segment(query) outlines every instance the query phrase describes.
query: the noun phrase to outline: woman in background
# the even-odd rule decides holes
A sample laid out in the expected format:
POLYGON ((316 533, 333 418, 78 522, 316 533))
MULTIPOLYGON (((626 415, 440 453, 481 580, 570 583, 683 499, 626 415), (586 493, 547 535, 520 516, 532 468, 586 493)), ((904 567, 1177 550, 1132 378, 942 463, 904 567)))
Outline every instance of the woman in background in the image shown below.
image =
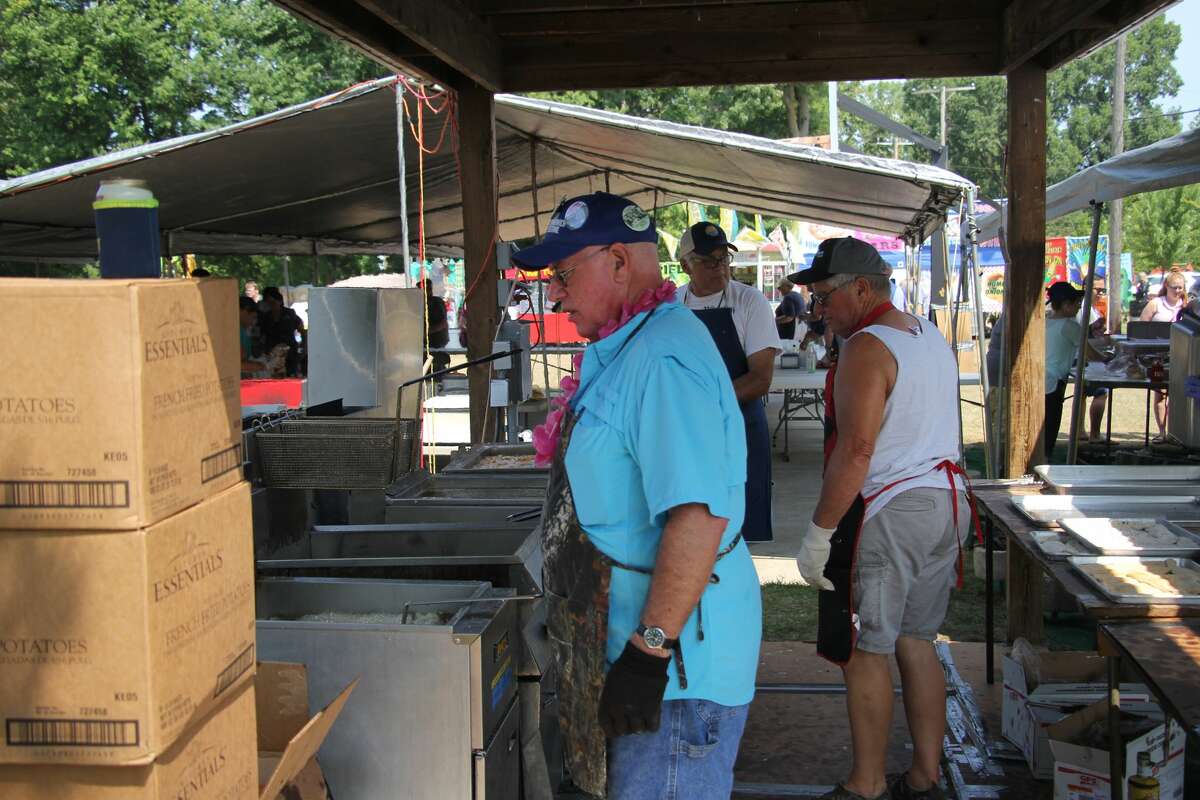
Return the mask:
MULTIPOLYGON (((1150 300, 1143 310, 1140 318, 1142 321, 1175 322, 1187 301, 1187 290, 1185 276, 1177 270, 1172 270, 1165 278, 1158 296, 1150 300)), ((1169 408, 1168 395, 1167 391, 1155 390, 1154 413, 1159 432, 1154 441, 1161 444, 1166 441, 1166 427, 1169 408)))

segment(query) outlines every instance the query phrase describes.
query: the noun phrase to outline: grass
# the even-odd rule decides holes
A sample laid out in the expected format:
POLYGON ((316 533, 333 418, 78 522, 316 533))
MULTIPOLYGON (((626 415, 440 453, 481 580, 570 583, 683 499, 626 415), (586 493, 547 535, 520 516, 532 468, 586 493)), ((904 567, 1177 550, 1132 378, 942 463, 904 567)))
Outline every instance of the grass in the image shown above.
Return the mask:
MULTIPOLYGON (((815 641, 817 630, 817 590, 800 584, 769 583, 762 586, 763 616, 763 638, 767 641, 815 641)), ((971 573, 971 559, 967 558, 963 589, 952 592, 946 618, 940 631, 943 635, 954 641, 981 642, 985 640, 985 582, 971 573)), ((995 598, 994 630, 998 641, 1004 641, 1007 621, 1003 587, 998 587, 995 598)))

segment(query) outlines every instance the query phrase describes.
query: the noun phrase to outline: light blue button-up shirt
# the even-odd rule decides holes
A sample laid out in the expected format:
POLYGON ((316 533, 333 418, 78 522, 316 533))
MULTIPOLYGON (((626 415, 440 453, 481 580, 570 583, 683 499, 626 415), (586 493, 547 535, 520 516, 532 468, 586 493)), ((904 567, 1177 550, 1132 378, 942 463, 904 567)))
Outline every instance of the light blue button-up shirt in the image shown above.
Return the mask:
MULTIPOLYGON (((675 302, 660 305, 639 331, 644 312, 606 338, 590 346, 584 356, 574 407, 579 416, 565 461, 579 519, 596 548, 619 563, 652 569, 669 510, 682 504, 704 503, 711 514, 729 520, 721 541, 722 551, 733 541, 743 522, 747 454, 743 419, 728 374, 708 331, 692 312, 675 302)), ((761 602, 757 577, 746 543, 741 542, 714 567, 720 582, 708 584, 699 609, 693 611, 680 637, 688 687, 681 690, 673 658, 665 699, 699 698, 733 706, 748 703, 753 695, 761 631, 761 602)), ((652 577, 614 566, 611 583, 607 653, 609 664, 616 660, 639 623, 652 577)))

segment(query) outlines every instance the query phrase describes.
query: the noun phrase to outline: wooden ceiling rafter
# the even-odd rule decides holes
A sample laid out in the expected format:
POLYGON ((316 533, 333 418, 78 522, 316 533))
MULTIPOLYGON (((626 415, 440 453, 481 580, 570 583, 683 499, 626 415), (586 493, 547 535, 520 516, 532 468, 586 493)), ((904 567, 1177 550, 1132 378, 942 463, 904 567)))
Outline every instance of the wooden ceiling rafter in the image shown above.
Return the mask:
POLYGON ((1172 3, 1167 0, 684 0, 273 0, 278 4, 356 47, 381 63, 455 89, 476 85, 491 92, 513 92, 901 78, 947 78, 1008 73, 1031 61, 1048 70, 1085 53, 1172 3))

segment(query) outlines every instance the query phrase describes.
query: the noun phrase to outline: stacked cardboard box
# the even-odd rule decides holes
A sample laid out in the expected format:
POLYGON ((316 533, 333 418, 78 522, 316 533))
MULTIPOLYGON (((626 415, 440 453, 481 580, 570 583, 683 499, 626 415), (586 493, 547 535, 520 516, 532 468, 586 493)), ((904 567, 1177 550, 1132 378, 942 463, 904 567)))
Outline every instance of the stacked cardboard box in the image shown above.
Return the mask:
POLYGON ((0 336, 7 344, 0 354, 0 627, 0 792, 4 797, 103 798, 255 798, 258 789, 255 732, 252 526, 248 485, 241 483, 238 396, 239 353, 236 291, 233 281, 58 281, 0 280, 0 336))

